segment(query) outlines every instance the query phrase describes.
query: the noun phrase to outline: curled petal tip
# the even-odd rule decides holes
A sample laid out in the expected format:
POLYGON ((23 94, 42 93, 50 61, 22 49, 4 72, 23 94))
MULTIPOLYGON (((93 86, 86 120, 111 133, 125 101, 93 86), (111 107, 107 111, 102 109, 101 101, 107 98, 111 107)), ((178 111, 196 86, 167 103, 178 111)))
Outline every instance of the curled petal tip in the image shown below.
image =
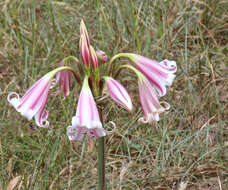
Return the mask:
POLYGON ((17 110, 17 108, 20 104, 21 101, 19 96, 16 92, 13 92, 9 93, 9 95, 7 97, 8 102, 17 110), (11 96, 17 96, 15 97, 11 98, 13 97, 11 96))

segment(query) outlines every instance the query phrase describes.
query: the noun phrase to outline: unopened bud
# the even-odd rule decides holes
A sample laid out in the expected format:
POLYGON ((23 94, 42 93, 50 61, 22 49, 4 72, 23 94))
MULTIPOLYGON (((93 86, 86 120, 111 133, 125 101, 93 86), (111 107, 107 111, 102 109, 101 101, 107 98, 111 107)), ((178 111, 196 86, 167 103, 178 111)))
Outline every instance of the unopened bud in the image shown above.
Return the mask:
POLYGON ((106 54, 106 53, 101 50, 97 50, 96 53, 98 59, 99 65, 103 64, 103 63, 107 62, 108 58, 106 54))

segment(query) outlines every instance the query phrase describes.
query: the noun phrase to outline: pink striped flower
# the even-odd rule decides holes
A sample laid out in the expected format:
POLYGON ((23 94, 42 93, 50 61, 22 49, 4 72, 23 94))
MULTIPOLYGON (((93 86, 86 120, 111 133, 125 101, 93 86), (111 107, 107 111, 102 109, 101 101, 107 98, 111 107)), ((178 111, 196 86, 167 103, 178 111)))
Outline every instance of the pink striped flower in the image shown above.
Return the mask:
POLYGON ((132 102, 130 97, 127 91, 119 82, 115 80, 111 77, 106 77, 108 76, 104 77, 110 97, 118 104, 122 106, 126 109, 130 111, 131 111, 133 106, 132 107, 132 102))
POLYGON ((22 116, 26 117, 29 121, 30 120, 35 116, 35 121, 38 126, 43 127, 48 127, 49 123, 47 120, 48 114, 49 113, 45 110, 45 106, 47 101, 49 89, 51 84, 51 79, 53 78, 53 74, 54 73, 50 72, 37 81, 33 86, 29 88, 29 89, 21 99, 18 94, 15 92, 11 92, 8 96, 8 100, 11 105, 19 112, 20 112, 22 116))
POLYGON ((108 57, 107 57, 106 53, 101 50, 97 50, 96 52, 98 59, 99 65, 103 64, 108 61, 108 57))
POLYGON ((96 138, 101 137, 106 135, 106 132, 102 126, 97 108, 91 91, 88 82, 88 76, 86 76, 84 80, 82 89, 79 98, 77 107, 76 114, 72 119, 72 126, 68 126, 67 130, 68 138, 71 140, 81 140, 85 134, 86 134, 92 138, 96 138))
POLYGON ((163 103, 165 107, 163 107, 159 101, 159 97, 153 86, 152 86, 150 81, 142 74, 138 74, 139 78, 138 83, 139 91, 139 95, 142 108, 144 113, 144 117, 140 118, 139 121, 139 122, 148 123, 152 123, 155 121, 159 121, 159 114, 170 108, 170 106, 168 103, 164 102, 161 103, 163 103))
MULTIPOLYGON (((72 72, 67 70, 63 70, 63 71, 58 72, 56 75, 55 83, 51 86, 55 86, 58 83, 60 87, 60 90, 55 93, 55 95, 57 95, 62 91, 64 93, 64 97, 68 96, 70 92, 70 89, 72 85, 72 72)), ((59 67, 65 66, 63 62, 60 62, 59 67)))
POLYGON ((171 86, 172 83, 175 77, 176 76, 172 73, 175 73, 177 69, 176 63, 175 61, 163 60, 162 62, 158 62, 136 54, 126 53, 121 53, 123 54, 119 54, 119 56, 127 57, 133 61, 135 67, 147 77, 156 91, 159 96, 164 96, 166 93, 166 86, 171 86))
POLYGON ((72 70, 72 68, 68 67, 60 67, 48 73, 41 78, 31 87, 27 91, 21 99, 18 94, 15 92, 10 92, 7 98, 10 104, 23 116, 30 120, 34 117, 35 117, 35 122, 37 126, 43 127, 47 127, 49 126, 49 122, 47 120, 48 116, 48 112, 45 109, 45 107, 48 97, 49 90, 53 84, 52 80, 56 73, 60 72, 64 70, 72 70))
POLYGON ((159 114, 170 108, 170 105, 166 102, 159 102, 159 96, 156 91, 154 87, 144 74, 142 73, 134 67, 130 65, 125 65, 122 67, 128 68, 134 71, 138 77, 138 83, 140 102, 144 113, 144 117, 141 118, 137 121, 144 123, 152 123, 155 121, 159 121, 159 114), (164 107, 161 105, 162 103, 164 106, 164 107))

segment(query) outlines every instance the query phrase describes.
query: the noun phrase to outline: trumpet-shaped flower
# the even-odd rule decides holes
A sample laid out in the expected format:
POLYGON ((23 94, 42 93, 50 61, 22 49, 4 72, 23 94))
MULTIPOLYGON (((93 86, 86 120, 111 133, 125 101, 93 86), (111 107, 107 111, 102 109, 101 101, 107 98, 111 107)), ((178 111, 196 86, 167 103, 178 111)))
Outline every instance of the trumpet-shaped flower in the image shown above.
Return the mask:
POLYGON ((132 66, 128 65, 126 65, 122 67, 124 67, 128 68, 132 70, 137 74, 138 78, 138 83, 140 102, 144 113, 144 117, 140 118, 139 121, 139 122, 148 123, 152 123, 155 121, 159 121, 159 114, 170 108, 170 105, 166 102, 159 102, 159 97, 154 87, 144 74, 143 74, 138 70, 132 66), (164 106, 164 107, 161 105, 162 103, 164 106))
POLYGON ((31 87, 27 91, 21 99, 18 94, 15 92, 10 92, 7 98, 9 102, 17 111, 21 113, 21 115, 25 117, 29 120, 30 120, 34 117, 35 117, 35 121, 37 126, 44 127, 48 127, 49 123, 47 120, 48 116, 48 112, 45 110, 45 106, 48 98, 49 89, 51 88, 52 84, 52 80, 56 73, 63 70, 68 69, 66 70, 71 70, 71 68, 69 67, 60 67, 48 73, 41 78, 31 87))
POLYGON ((108 58, 106 54, 106 53, 101 50, 97 50, 96 52, 98 59, 99 65, 104 64, 106 61, 107 63, 108 58))
POLYGON ((108 76, 104 77, 110 97, 118 104, 122 106, 126 109, 130 111, 132 110, 132 102, 130 97, 127 91, 119 82, 115 80, 111 77, 106 77, 108 76))
POLYGON ((142 108, 144 113, 144 117, 139 119, 139 122, 147 123, 151 123, 154 121, 159 121, 159 114, 170 108, 170 106, 168 103, 164 102, 162 103, 166 106, 164 108, 159 101, 159 97, 156 92, 154 88, 151 84, 150 82, 144 75, 140 74, 139 77, 138 83, 139 91, 139 95, 142 108))
POLYGON ((156 91, 159 96, 164 96, 166 93, 166 86, 171 86, 172 83, 175 77, 176 76, 172 73, 175 73, 177 69, 176 63, 175 61, 163 60, 162 62, 158 62, 136 54, 124 53, 123 53, 119 55, 127 57, 132 60, 136 68, 146 76, 152 84, 156 91))
POLYGON ((93 138, 96 138, 101 137, 106 135, 106 132, 102 126, 97 108, 91 91, 88 82, 88 77, 86 76, 84 80, 82 89, 79 98, 77 107, 76 114, 72 119, 72 126, 68 126, 67 131, 68 136, 70 140, 81 140, 85 134, 93 138))
POLYGON ((8 100, 11 105, 19 112, 25 117, 29 120, 31 120, 35 115, 35 121, 38 126, 43 127, 48 127, 49 123, 47 120, 48 114, 48 113, 45 109, 46 101, 47 103, 48 94, 51 83, 52 75, 48 73, 40 79, 31 87, 29 89, 21 99, 18 94, 15 92, 11 92, 8 96, 8 100))
MULTIPOLYGON (((60 90, 63 91, 64 95, 64 97, 68 96, 70 91, 70 87, 72 86, 72 72, 67 70, 63 70, 63 71, 58 72, 56 75, 55 83, 60 85, 60 90)), ((63 62, 60 62, 59 67, 65 66, 63 62)), ((59 91, 55 94, 59 94, 61 92, 59 91)))

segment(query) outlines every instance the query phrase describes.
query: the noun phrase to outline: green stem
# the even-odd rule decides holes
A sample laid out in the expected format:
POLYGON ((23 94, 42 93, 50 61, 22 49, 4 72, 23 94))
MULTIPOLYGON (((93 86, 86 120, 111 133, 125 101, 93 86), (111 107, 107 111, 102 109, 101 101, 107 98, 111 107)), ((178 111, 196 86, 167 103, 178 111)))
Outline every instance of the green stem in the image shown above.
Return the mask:
POLYGON ((118 53, 120 54, 116 54, 115 57, 114 55, 110 61, 109 66, 108 64, 108 69, 107 73, 109 73, 106 75, 110 76, 112 67, 112 63, 113 63, 115 59, 122 57, 129 57, 132 55, 128 53, 118 53))
MULTIPOLYGON (((97 154, 98 162, 98 190, 106 190, 105 172, 105 137, 100 137, 102 138, 98 138, 98 150, 97 154)), ((100 96, 102 91, 102 87, 100 87, 99 82, 99 76, 97 72, 95 78, 95 91, 96 97, 98 97, 100 96)), ((102 125, 103 126, 104 126, 102 110, 102 106, 98 106, 98 109, 100 118, 102 125)))
POLYGON ((114 60, 118 58, 127 54, 128 53, 118 53, 120 54, 116 54, 116 55, 112 57, 111 61, 109 62, 108 69, 108 76, 111 74, 112 64, 114 60))
POLYGON ((105 173, 105 137, 102 137, 98 139, 98 181, 99 179, 98 184, 98 190, 106 190, 105 173))

